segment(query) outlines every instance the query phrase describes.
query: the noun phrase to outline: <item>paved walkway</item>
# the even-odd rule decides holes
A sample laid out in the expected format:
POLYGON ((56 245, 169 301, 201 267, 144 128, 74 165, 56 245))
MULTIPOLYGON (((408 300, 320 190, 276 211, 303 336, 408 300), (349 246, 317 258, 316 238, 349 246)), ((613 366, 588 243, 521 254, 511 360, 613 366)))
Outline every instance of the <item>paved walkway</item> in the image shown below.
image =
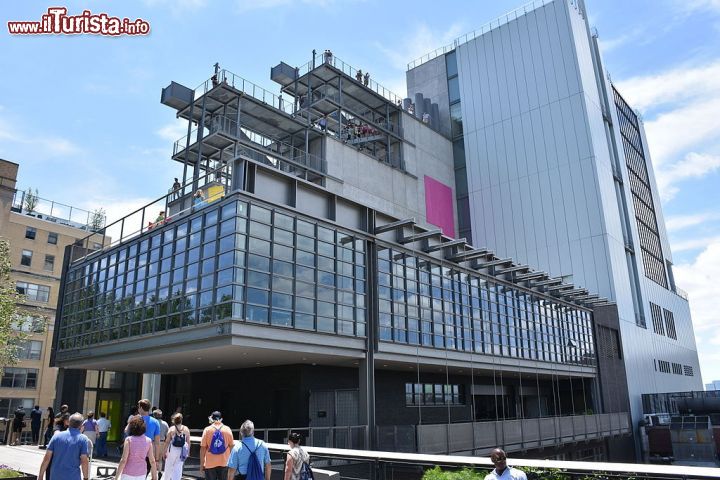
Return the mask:
MULTIPOLYGON (((45 450, 40 449, 36 446, 10 446, 2 445, 0 448, 0 464, 5 464, 17 470, 35 475, 38 474, 42 460, 45 454, 45 450)), ((97 466, 116 467, 117 463, 112 461, 98 460, 93 460, 91 467, 90 478, 97 478, 97 466)))
MULTIPOLYGON (((28 445, 24 446, 12 446, 0 445, 0 464, 5 464, 19 471, 36 475, 38 474, 45 451, 35 446, 28 445)), ((97 471, 98 467, 117 467, 118 458, 111 458, 101 460, 93 459, 90 471, 90 478, 94 479, 107 478, 98 476, 97 471)), ((192 460, 188 458, 188 463, 185 468, 184 478, 190 480, 200 477, 200 473, 192 460)), ((113 453, 117 452, 114 445, 108 449, 113 453)))

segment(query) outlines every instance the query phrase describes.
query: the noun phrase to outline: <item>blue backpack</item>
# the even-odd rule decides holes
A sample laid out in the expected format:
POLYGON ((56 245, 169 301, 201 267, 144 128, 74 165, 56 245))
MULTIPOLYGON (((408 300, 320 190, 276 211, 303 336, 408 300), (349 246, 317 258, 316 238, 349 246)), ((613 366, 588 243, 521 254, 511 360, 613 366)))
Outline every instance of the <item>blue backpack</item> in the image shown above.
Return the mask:
POLYGON ((310 466, 308 462, 303 462, 303 464, 301 470, 299 474, 299 480, 314 480, 314 475, 310 466))
POLYGON ((250 453, 248 460, 247 469, 245 480, 264 480, 263 468, 256 454, 257 449, 263 444, 260 441, 254 450, 250 450, 249 446, 244 442, 242 442, 244 447, 249 449, 250 453))
POLYGON ((220 455, 224 454, 227 449, 223 433, 221 428, 216 428, 211 440, 209 450, 211 454, 220 455))

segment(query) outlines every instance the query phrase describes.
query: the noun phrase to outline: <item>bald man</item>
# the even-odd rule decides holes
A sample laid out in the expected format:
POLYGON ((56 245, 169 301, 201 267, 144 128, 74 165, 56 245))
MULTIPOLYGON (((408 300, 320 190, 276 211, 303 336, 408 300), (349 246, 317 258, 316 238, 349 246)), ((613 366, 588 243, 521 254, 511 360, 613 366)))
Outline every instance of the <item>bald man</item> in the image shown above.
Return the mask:
POLYGON ((496 448, 491 453, 490 458, 495 468, 485 478, 485 480, 527 480, 526 474, 520 470, 507 466, 507 455, 502 449, 496 448))

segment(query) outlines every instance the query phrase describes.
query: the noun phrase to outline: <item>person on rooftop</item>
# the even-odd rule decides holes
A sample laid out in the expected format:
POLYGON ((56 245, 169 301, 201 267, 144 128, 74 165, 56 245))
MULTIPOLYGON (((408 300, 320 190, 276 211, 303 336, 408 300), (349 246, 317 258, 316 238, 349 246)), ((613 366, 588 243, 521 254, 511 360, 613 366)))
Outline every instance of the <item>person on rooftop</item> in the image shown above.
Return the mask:
POLYGON ((324 59, 325 63, 329 65, 332 64, 332 59, 333 55, 331 51, 328 49, 326 49, 324 53, 324 59))
POLYGON ((363 78, 363 82, 366 87, 369 85, 370 76, 369 72, 366 72, 363 78))
POLYGON ((173 199, 175 199, 179 198, 180 194, 181 185, 178 178, 174 178, 174 182, 172 186, 173 199))
POLYGON ((204 194, 202 190, 197 190, 193 196, 193 205, 196 206, 202 204, 205 200, 204 194))
POLYGON ((363 76, 362 70, 358 70, 356 73, 356 79, 358 82, 362 82, 363 76))

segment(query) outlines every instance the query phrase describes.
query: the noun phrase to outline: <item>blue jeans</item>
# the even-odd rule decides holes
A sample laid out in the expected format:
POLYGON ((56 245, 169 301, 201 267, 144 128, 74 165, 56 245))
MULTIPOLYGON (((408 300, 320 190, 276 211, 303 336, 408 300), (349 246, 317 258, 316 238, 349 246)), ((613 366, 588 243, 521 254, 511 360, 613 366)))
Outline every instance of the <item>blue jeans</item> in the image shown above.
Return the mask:
POLYGON ((99 432, 98 437, 96 443, 96 455, 98 458, 103 457, 107 457, 108 454, 107 449, 107 432, 99 432))

